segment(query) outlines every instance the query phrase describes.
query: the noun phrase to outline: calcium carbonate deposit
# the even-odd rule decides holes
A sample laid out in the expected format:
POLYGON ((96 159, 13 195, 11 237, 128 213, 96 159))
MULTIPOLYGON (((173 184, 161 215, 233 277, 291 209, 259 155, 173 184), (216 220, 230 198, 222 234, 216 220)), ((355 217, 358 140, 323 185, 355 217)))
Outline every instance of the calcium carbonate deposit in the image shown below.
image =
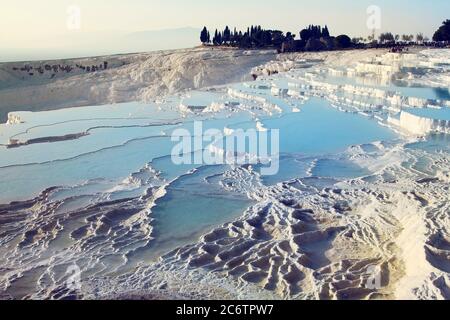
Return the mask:
MULTIPOLYGON (((7 109, 0 134, 0 298, 62 298, 283 299, 450 299, 450 50, 417 50, 404 54, 392 54, 380 49, 279 55, 266 51, 253 51, 196 49, 181 51, 110 57, 110 69, 99 74, 69 76, 35 83, 22 83, 7 64, 1 65, 0 109, 7 109), (202 120, 203 130, 216 129, 230 137, 240 129, 253 129, 262 134, 279 128, 279 159, 269 159, 280 166, 275 175, 261 175, 263 163, 237 165, 175 164, 170 154, 176 143, 170 138, 177 128, 193 132, 195 120, 202 120)), ((191 150, 189 156, 200 156, 204 149, 227 153, 216 139, 191 150)))

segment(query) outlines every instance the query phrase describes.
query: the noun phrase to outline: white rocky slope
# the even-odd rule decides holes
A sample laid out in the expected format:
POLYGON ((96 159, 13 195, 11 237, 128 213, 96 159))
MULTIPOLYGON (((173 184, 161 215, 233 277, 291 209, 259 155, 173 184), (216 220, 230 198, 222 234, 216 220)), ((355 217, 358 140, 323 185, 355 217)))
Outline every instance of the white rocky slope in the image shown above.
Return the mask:
MULTIPOLYGON (((353 160, 374 172, 369 176, 321 186, 322 182, 309 178, 288 181, 269 187, 262 185, 259 176, 247 167, 233 169, 222 176, 223 186, 249 195, 256 203, 245 212, 243 216, 206 234, 196 243, 178 249, 168 254, 155 264, 142 265, 135 271, 120 277, 92 277, 83 281, 84 297, 91 298, 135 294, 139 297, 217 298, 351 299, 402 298, 435 299, 450 299, 449 174, 449 159, 447 151, 428 154, 424 151, 375 143, 373 145, 354 147, 347 151, 353 160), (422 167, 424 158, 429 163, 426 171, 422 167)), ((349 51, 314 54, 335 67, 339 61, 348 61, 375 51, 349 51)), ((289 70, 293 64, 283 61, 285 56, 280 56, 279 61, 271 62, 264 67, 253 69, 264 74, 289 70)), ((56 224, 25 235, 22 246, 48 232, 48 238, 60 227, 56 224)), ((42 277, 39 282, 46 285, 34 297, 59 297, 60 287, 49 293, 47 283, 51 277, 42 277)), ((129 228, 125 235, 114 233, 118 241, 134 239, 131 232, 142 228, 129 228)), ((81 247, 98 251, 98 243, 85 241, 81 247)), ((81 229, 74 237, 90 236, 91 229, 81 229)), ((148 199, 143 197, 136 204, 141 211, 148 199)), ((16 211, 18 203, 2 209, 16 211)), ((241 96, 263 104, 252 96, 241 96)), ((94 207, 93 212, 111 209, 94 207)), ((34 202, 29 202, 30 207, 39 208, 34 202)), ((99 223, 98 231, 106 227, 99 223)), ((141 221, 135 221, 136 226, 140 226, 141 221)), ((23 216, 29 211, 26 206, 23 216)), ((140 92, 144 98, 146 90, 140 92)), ((128 202, 122 207, 127 210, 128 202)))
POLYGON ((147 101, 188 89, 193 89, 241 81, 250 80, 255 67, 262 66, 261 70, 265 69, 265 64, 274 59, 274 71, 284 71, 295 66, 292 60, 313 59, 332 65, 356 61, 365 57, 375 57, 385 52, 385 50, 373 50, 343 51, 278 55, 273 50, 251 51, 228 49, 195 48, 195 49, 168 51, 78 59, 36 62, 4 63, 0 65, 0 122, 6 122, 10 111, 30 111, 51 110, 69 107, 136 101, 147 101), (39 67, 46 64, 77 65, 95 65, 108 61, 108 69, 97 72, 88 73, 75 69, 71 73, 59 72, 51 80, 52 72, 36 73, 32 76, 19 70, 25 66, 39 67))
POLYGON ((250 70, 257 65, 263 64, 276 57, 274 51, 251 51, 199 48, 195 49, 157 52, 145 54, 135 54, 93 58, 25 63, 10 63, 0 64, 0 121, 5 122, 9 111, 33 111, 55 109, 85 105, 94 105, 132 101, 148 100, 187 89, 192 89, 246 80, 250 78, 250 70), (46 72, 40 74, 34 71, 32 76, 27 73, 19 70, 26 65, 36 68, 46 64, 77 65, 94 65, 107 60, 109 65, 108 70, 101 70, 97 72, 84 72, 75 68, 71 73, 59 72, 51 80, 52 72, 46 72))
POLYGON ((353 156, 368 164, 372 162, 382 167, 376 174, 364 178, 342 182, 329 188, 318 188, 307 179, 297 179, 270 187, 263 186, 251 169, 239 168, 224 175, 224 184, 234 186, 235 191, 252 189, 251 196, 258 203, 248 209, 242 217, 224 225, 203 236, 198 243, 180 248, 168 254, 157 263, 139 268, 136 272, 113 279, 103 278, 85 282, 89 297, 170 297, 215 299, 450 299, 450 255, 448 186, 449 178, 447 155, 429 155, 433 160, 433 169, 443 173, 437 178, 431 178, 402 162, 407 159, 413 163, 421 156, 423 151, 394 148, 387 155, 374 144, 372 153, 349 149, 353 156))

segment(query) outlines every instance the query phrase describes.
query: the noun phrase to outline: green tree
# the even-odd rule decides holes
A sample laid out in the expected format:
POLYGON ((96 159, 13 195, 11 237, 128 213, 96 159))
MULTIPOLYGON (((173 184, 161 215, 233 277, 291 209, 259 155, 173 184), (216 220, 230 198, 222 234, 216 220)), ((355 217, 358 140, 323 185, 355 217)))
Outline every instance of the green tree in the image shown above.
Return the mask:
POLYGON ((327 25, 325 25, 324 29, 322 31, 322 37, 326 38, 330 37, 330 35, 327 25))
POLYGON ((309 29, 304 29, 300 31, 300 38, 305 41, 308 41, 311 37, 311 33, 309 29))
POLYGON ((325 44, 318 39, 316 38, 311 38, 306 42, 305 49, 307 51, 319 51, 326 50, 327 48, 325 44))
POLYGON ((418 43, 422 43, 424 40, 424 35, 422 33, 418 33, 416 36, 416 40, 418 43))
POLYGON ((272 35, 270 31, 263 30, 262 33, 262 45, 264 46, 268 46, 272 45, 272 35))
POLYGON ((351 38, 346 35, 340 35, 336 37, 335 41, 336 47, 341 49, 350 48, 352 45, 351 38))
POLYGON ((436 31, 433 37, 433 41, 450 41, 450 21, 448 18, 447 20, 443 22, 442 26, 436 31))
POLYGON ((390 42, 394 42, 395 40, 395 38, 393 34, 389 32, 385 32, 387 33, 381 33, 379 37, 379 41, 382 43, 390 42))
POLYGON ((228 26, 227 25, 223 33, 223 42, 227 44, 231 41, 231 34, 230 30, 228 26))
POLYGON ((201 32, 200 37, 200 39, 203 44, 208 43, 208 31, 206 27, 206 25, 201 32))
POLYGON ((212 39, 214 45, 218 45, 218 31, 216 28, 215 33, 213 39, 213 41, 212 39))
POLYGON ((272 44, 280 49, 282 44, 285 39, 285 37, 282 31, 277 30, 273 30, 275 31, 272 31, 272 44))

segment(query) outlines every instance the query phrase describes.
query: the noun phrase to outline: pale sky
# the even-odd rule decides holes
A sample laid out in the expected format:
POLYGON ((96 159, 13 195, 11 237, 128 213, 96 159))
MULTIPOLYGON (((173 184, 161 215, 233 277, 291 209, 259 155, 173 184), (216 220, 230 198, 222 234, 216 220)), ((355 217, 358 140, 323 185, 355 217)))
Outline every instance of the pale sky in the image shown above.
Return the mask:
POLYGON ((111 34, 115 33, 190 27, 201 28, 204 24, 212 29, 218 27, 222 28, 226 25, 242 28, 252 24, 260 24, 265 27, 298 33, 302 28, 310 24, 328 24, 333 35, 346 33, 352 36, 366 36, 371 33, 366 26, 367 18, 366 10, 371 5, 378 5, 381 10, 381 31, 390 31, 395 34, 422 32, 430 37, 444 19, 450 18, 450 0, 435 0, 431 1, 419 0, 285 0, 270 1, 258 0, 120 0, 0 0, 0 49, 56 47, 61 36, 71 38, 76 34, 79 38, 100 33, 111 34), (66 26, 70 18, 67 10, 72 4, 80 8, 80 30, 71 30, 66 26))

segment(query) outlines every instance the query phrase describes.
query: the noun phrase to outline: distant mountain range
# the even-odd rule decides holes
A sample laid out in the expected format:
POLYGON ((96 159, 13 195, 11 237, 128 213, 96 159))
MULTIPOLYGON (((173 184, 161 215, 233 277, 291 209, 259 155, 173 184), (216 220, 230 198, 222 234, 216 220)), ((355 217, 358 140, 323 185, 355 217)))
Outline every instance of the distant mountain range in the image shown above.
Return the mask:
POLYGON ((122 39, 132 47, 138 49, 138 51, 143 50, 160 50, 184 48, 190 47, 200 44, 199 36, 200 34, 200 29, 194 28, 179 28, 177 29, 171 29, 148 31, 144 31, 131 33, 124 36, 122 39))
POLYGON ((197 46, 200 42, 199 36, 200 29, 189 27, 183 28, 143 31, 130 33, 118 31, 109 31, 89 33, 79 32, 75 32, 70 34, 45 38, 37 40, 32 44, 27 44, 28 47, 18 48, 3 48, 0 52, 0 62, 13 61, 45 60, 50 59, 69 58, 104 55, 164 50, 187 48, 197 46), (40 43, 52 44, 44 48, 40 43))

